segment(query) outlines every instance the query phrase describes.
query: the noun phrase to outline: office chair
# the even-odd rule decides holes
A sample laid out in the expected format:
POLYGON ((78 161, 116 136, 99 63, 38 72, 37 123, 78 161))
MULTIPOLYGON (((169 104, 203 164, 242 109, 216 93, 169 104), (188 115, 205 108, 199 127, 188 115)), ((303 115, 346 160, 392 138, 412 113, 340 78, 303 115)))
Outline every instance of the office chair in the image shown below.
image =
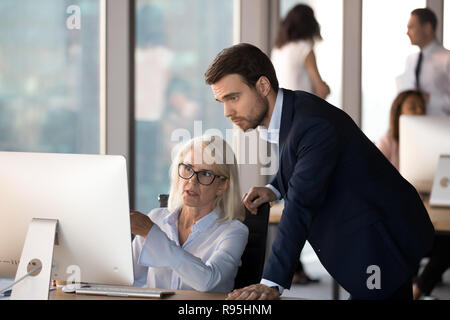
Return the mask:
MULTIPOLYGON (((260 282, 262 276, 265 260, 267 235, 269 219, 270 207, 268 203, 265 203, 258 208, 258 215, 253 215, 245 208, 245 217, 244 224, 249 228, 249 235, 247 244, 241 258, 242 263, 235 278, 235 284, 234 288, 241 288, 252 284, 256 284, 260 282)), ((161 194, 157 197, 160 203, 160 207, 167 207, 168 194, 161 194)))
POLYGON ((267 236, 270 208, 269 203, 263 203, 258 209, 257 215, 253 215, 245 208, 246 214, 244 224, 249 228, 249 233, 248 242, 241 258, 242 263, 235 278, 235 289, 245 287, 252 284, 256 284, 260 282, 264 268, 267 236))
POLYGON ((164 208, 168 206, 168 199, 169 195, 167 194, 159 194, 158 196, 158 200, 160 204, 160 208, 164 208))

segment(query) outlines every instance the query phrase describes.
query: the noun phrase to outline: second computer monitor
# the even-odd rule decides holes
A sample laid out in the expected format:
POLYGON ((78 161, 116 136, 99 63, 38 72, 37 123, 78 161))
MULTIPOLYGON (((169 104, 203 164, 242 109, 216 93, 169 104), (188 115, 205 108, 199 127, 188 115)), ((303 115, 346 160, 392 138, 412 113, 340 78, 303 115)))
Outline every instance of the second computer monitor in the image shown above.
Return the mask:
POLYGON ((420 193, 430 194, 436 169, 441 155, 450 154, 450 117, 441 117, 419 116, 416 115, 412 116, 400 116, 399 144, 400 172, 420 193))

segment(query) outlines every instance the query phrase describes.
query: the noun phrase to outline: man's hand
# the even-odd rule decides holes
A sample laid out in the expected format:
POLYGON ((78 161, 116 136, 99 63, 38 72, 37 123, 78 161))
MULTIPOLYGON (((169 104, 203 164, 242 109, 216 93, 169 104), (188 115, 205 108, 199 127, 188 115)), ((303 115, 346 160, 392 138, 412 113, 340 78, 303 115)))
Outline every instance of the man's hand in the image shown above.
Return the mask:
POLYGON ((244 194, 242 201, 243 203, 252 214, 257 215, 257 209, 261 204, 277 200, 277 196, 275 194, 271 189, 264 187, 254 187, 249 190, 249 192, 244 194))
POLYGON ((131 233, 135 235, 140 235, 138 236, 146 237, 151 228, 152 228, 153 224, 149 217, 137 211, 130 210, 130 217, 131 233))
POLYGON ((271 287, 266 286, 262 284, 255 284, 241 289, 237 289, 232 292, 228 294, 226 300, 276 300, 280 298, 280 294, 277 288, 271 287))

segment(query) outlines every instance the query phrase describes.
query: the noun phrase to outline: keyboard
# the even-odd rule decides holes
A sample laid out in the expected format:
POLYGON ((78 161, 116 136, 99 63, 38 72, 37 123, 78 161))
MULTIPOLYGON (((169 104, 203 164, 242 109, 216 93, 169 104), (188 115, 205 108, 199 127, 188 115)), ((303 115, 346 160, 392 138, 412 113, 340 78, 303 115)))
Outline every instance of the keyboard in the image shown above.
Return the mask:
POLYGON ((174 294, 176 292, 153 289, 136 287, 124 286, 93 285, 84 285, 74 291, 78 294, 82 294, 99 295, 121 297, 138 297, 157 298, 161 298, 165 296, 174 294))

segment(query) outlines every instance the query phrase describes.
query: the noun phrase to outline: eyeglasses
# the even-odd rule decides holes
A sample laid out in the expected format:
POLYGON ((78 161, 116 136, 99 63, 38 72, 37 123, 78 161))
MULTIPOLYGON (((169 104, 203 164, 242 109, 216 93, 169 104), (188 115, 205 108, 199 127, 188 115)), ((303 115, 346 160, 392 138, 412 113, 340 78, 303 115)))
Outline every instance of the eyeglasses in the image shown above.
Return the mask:
POLYGON ((227 178, 223 176, 214 174, 210 171, 206 170, 195 171, 192 167, 181 162, 178 166, 178 175, 183 179, 188 180, 192 178, 195 173, 198 182, 203 185, 207 186, 212 184, 216 178, 219 178, 223 180, 226 180, 227 178))

